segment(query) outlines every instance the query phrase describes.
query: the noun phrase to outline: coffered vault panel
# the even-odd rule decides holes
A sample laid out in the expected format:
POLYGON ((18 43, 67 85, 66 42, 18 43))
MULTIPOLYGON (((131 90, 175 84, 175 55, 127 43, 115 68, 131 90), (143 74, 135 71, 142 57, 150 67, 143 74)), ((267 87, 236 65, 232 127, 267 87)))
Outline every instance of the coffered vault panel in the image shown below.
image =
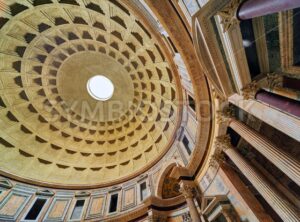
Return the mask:
POLYGON ((152 165, 169 147, 177 127, 179 118, 177 86, 173 74, 157 40, 131 12, 116 1, 100 0, 18 0, 0 3, 1 12, 0 21, 0 136, 0 169, 7 174, 21 178, 53 184, 78 185, 104 184, 116 181, 139 172, 152 165), (106 102, 98 102, 90 97, 86 90, 86 83, 89 78, 98 74, 106 76, 114 83, 116 91, 112 99, 106 102), (110 102, 114 102, 112 108, 110 102))

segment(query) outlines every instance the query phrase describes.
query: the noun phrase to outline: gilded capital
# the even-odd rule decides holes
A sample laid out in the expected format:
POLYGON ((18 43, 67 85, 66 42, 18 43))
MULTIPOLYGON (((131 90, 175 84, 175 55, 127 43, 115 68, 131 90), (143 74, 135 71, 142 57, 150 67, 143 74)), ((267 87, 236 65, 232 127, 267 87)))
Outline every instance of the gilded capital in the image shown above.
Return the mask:
POLYGON ((228 135, 225 135, 217 137, 215 142, 216 150, 221 151, 226 151, 228 149, 233 148, 232 144, 231 143, 231 139, 230 135, 226 134, 228 135))
POLYGON ((232 106, 227 106, 222 110, 217 111, 217 113, 216 120, 218 124, 220 124, 226 122, 235 116, 234 109, 232 106))
POLYGON ((225 159, 224 153, 219 150, 216 150, 214 154, 211 157, 209 162, 209 166, 215 168, 216 168, 222 163, 226 160, 225 159))
POLYGON ((212 155, 210 159, 209 166, 216 168, 222 163, 225 161, 225 156, 223 152, 224 151, 225 151, 228 149, 233 148, 232 143, 231 145, 231 140, 230 135, 224 135, 216 138, 215 145, 215 151, 213 155, 212 155))
POLYGON ((259 88, 256 82, 254 81, 250 83, 242 89, 242 93, 245 100, 254 99, 257 92, 259 88))
POLYGON ((241 1, 242 0, 232 0, 229 4, 220 11, 219 12, 218 14, 221 18, 221 23, 223 26, 223 31, 224 33, 228 31, 232 26, 239 24, 239 21, 236 16, 238 7, 240 5, 241 1))

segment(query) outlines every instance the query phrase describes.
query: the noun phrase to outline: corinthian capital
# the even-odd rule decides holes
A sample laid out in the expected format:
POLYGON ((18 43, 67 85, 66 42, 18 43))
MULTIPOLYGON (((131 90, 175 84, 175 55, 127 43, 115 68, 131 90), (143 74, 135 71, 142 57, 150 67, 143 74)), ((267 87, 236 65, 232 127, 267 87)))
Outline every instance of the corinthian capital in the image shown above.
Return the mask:
POLYGON ((218 150, 216 150, 214 154, 211 157, 209 162, 209 166, 215 168, 216 168, 222 163, 226 160, 225 159, 224 153, 218 150))
POLYGON ((225 156, 223 152, 223 151, 227 151, 226 150, 234 147, 231 144, 231 139, 229 135, 224 135, 216 138, 215 145, 215 151, 213 155, 212 155, 210 159, 209 166, 216 168, 222 163, 225 161, 225 156))
POLYGON ((233 148, 232 143, 231 145, 231 140, 230 135, 226 134, 228 135, 225 135, 217 137, 215 142, 216 150, 221 151, 226 151, 228 149, 233 148))
POLYGON ((224 33, 228 31, 231 27, 238 24, 239 22, 239 21, 236 16, 238 7, 240 4, 242 0, 232 0, 231 2, 218 13, 221 18, 221 22, 223 25, 223 31, 224 33))
POLYGON ((250 83, 242 89, 242 93, 245 100, 253 99, 255 98, 255 94, 256 94, 259 88, 257 85, 258 84, 254 81, 250 83))
POLYGON ((234 108, 231 106, 227 106, 222 110, 217 111, 217 113, 216 120, 218 124, 220 124, 226 122, 235 116, 234 112, 234 108))

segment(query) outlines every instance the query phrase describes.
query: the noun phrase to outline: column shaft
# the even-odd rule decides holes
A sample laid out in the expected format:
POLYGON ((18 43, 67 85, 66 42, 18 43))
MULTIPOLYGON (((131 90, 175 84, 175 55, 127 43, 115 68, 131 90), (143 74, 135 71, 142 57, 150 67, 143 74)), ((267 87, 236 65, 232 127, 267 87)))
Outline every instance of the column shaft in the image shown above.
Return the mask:
POLYGON ((300 141, 300 119, 297 119, 293 117, 292 116, 264 104, 255 100, 244 100, 242 96, 235 94, 229 98, 229 102, 237 106, 241 109, 247 112, 252 115, 268 124, 276 129, 298 141, 300 141))
MULTIPOLYGON (((242 213, 244 210, 248 212, 248 220, 250 221, 269 222, 273 222, 272 218, 270 216, 261 205, 257 199, 254 195, 249 189, 242 181, 236 172, 230 167, 226 164, 222 164, 220 168, 219 169, 219 173, 223 180, 226 185, 230 191, 231 192, 236 194, 236 199, 242 213)), ((240 212, 237 208, 237 213, 239 214, 240 212)))
POLYGON ((243 123, 237 120, 232 120, 228 126, 235 131, 258 151, 269 160, 296 183, 300 186, 300 162, 292 157, 292 156, 281 149, 274 144, 266 138, 258 133, 258 132, 252 129, 243 123))
POLYGON ((273 88, 263 88, 265 91, 276 94, 277 95, 288 98, 294 100, 299 101, 300 103, 300 91, 292 90, 287 88, 279 87, 275 87, 273 88))
POLYGON ((250 0, 243 2, 239 9, 238 8, 237 17, 241 20, 245 20, 253 18, 270 14, 295 8, 300 7, 300 0, 250 0))
POLYGON ((189 210, 191 217, 193 222, 200 222, 200 217, 198 213, 197 209, 194 202, 193 198, 186 198, 186 200, 189 210))
POLYGON ((295 222, 299 221, 300 215, 298 210, 291 204, 287 201, 285 197, 278 192, 259 172, 258 173, 252 165, 248 164, 246 160, 236 151, 231 148, 224 151, 226 154, 235 164, 244 175, 252 184, 256 189, 274 210, 280 216, 283 221, 288 222, 295 222))
POLYGON ((201 221, 200 218, 198 211, 193 198, 194 196, 194 187, 187 182, 183 181, 181 181, 180 186, 180 191, 186 199, 187 205, 188 206, 192 221, 195 222, 199 222, 201 221))
POLYGON ((282 111, 290 114, 300 118, 300 102, 280 95, 275 94, 265 91, 260 91, 256 94, 256 98, 257 100, 267 104, 282 111))

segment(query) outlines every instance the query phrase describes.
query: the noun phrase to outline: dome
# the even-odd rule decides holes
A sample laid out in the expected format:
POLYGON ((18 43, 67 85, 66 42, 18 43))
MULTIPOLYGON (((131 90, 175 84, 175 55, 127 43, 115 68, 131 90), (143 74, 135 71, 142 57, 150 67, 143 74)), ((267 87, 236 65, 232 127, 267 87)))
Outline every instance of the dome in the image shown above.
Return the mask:
POLYGON ((178 102, 181 94, 177 73, 165 53, 166 48, 148 26, 141 21, 134 12, 115 1, 73 1, 37 1, 27 2, 14 1, 6 6, 12 15, 10 19, 1 18, 1 40, 0 48, 1 54, 0 117, 1 123, 0 168, 3 173, 16 179, 48 185, 60 185, 66 187, 94 187, 112 184, 126 180, 142 173, 154 164, 168 151, 180 123, 180 106, 178 102), (105 85, 91 82, 100 76, 109 81, 113 90, 105 94, 105 85), (95 86, 105 96, 101 99, 95 95, 95 86))
POLYGON ((62 221, 141 222, 158 221, 162 222, 207 221, 299 221, 300 173, 300 2, 289 0, 275 1, 267 0, 29 0, 0 0, 0 221, 62 221))

